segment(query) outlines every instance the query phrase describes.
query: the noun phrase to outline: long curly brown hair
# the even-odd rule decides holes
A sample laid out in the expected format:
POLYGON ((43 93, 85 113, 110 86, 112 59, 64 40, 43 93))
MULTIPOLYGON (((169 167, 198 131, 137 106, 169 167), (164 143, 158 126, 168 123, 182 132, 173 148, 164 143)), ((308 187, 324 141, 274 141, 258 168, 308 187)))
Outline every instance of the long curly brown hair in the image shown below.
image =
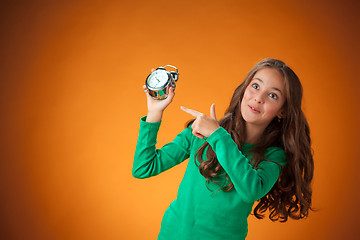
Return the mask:
MULTIPOLYGON (((287 163, 282 169, 279 178, 269 193, 257 201, 257 204, 252 213, 259 219, 264 218, 264 213, 269 210, 269 218, 273 221, 287 222, 288 218, 299 219, 307 217, 311 209, 311 201, 312 191, 311 184, 313 177, 314 167, 309 126, 301 108, 302 96, 302 86, 298 77, 284 62, 276 59, 266 58, 261 61, 250 70, 245 79, 236 89, 224 116, 219 122, 220 126, 228 131, 240 150, 242 149, 242 143, 245 142, 246 136, 245 122, 241 114, 241 102, 246 88, 250 83, 256 73, 263 68, 272 68, 277 70, 283 75, 286 92, 286 101, 284 105, 284 109, 286 113, 286 117, 279 122, 277 118, 274 118, 264 131, 261 142, 255 145, 252 150, 253 155, 251 162, 253 168, 257 169, 260 162, 265 161, 264 156, 266 148, 275 146, 280 147, 285 151, 287 163)), ((217 182, 216 178, 223 173, 223 169, 219 163, 215 153, 207 142, 198 149, 195 161, 199 166, 200 173, 205 177, 207 181, 217 182), (207 161, 202 160, 202 156, 206 148, 207 161)), ((225 172, 227 178, 230 183, 225 186, 221 186, 221 190, 225 191, 229 191, 235 187, 225 172)), ((187 126, 191 125, 194 120, 187 122, 187 126)))

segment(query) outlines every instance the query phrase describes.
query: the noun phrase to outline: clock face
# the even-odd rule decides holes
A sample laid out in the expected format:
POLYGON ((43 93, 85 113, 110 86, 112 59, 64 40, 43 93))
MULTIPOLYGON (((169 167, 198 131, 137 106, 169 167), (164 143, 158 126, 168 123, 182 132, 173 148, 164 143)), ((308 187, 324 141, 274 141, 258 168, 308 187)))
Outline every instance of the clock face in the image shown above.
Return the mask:
POLYGON ((164 87, 168 81, 168 77, 169 79, 167 72, 164 70, 157 70, 153 72, 152 72, 147 79, 147 83, 148 87, 155 89, 160 89, 164 87))

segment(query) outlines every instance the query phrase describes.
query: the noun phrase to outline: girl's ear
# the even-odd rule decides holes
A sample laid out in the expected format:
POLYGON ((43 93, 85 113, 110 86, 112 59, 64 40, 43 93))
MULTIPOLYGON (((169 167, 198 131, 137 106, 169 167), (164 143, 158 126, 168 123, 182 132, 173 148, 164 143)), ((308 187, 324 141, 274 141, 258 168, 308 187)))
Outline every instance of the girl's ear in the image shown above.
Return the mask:
POLYGON ((286 111, 285 110, 281 110, 277 115, 277 116, 279 119, 287 117, 286 116, 286 111))

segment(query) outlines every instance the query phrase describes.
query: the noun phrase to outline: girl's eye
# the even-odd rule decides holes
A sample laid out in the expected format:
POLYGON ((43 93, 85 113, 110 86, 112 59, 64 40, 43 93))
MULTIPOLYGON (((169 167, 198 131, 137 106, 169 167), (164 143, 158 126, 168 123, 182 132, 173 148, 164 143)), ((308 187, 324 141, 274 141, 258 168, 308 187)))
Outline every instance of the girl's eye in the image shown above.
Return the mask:
POLYGON ((253 86, 252 87, 255 89, 259 89, 259 85, 255 83, 251 85, 253 86))
POLYGON ((277 94, 271 93, 270 92, 269 96, 274 99, 278 99, 278 98, 277 94))

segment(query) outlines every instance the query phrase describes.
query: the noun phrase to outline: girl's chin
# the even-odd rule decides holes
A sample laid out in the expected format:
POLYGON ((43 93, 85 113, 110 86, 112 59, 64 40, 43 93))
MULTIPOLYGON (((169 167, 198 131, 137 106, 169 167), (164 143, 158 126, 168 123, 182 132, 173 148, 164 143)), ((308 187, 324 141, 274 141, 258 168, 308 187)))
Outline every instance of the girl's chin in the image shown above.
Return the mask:
POLYGON ((243 118, 245 121, 246 122, 251 123, 259 121, 258 115, 250 113, 251 114, 243 114, 243 118))
POLYGON ((243 118, 247 125, 248 124, 255 125, 260 127, 267 126, 271 123, 268 121, 259 121, 259 119, 255 119, 248 117, 243 117, 243 118))
POLYGON ((257 124, 257 121, 251 118, 244 118, 244 119, 247 124, 257 124))

